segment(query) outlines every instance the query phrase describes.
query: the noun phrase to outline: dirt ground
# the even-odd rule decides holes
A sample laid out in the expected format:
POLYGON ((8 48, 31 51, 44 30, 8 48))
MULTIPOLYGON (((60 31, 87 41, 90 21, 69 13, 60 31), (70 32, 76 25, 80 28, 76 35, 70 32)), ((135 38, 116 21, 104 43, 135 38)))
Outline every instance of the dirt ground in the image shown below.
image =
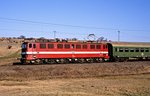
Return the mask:
POLYGON ((67 64, 59 65, 61 64, 47 65, 10 65, 4 64, 0 66, 0 96, 149 96, 150 94, 150 61, 145 61, 143 62, 131 62, 105 63, 97 64, 99 63, 91 64, 67 64))

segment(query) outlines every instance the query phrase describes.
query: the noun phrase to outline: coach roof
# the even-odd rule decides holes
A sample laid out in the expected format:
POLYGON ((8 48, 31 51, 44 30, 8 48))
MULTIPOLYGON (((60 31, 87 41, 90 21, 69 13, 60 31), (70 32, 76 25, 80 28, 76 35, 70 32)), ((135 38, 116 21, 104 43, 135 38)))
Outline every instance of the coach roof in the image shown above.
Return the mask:
POLYGON ((113 46, 116 47, 114 46, 121 47, 150 47, 150 42, 111 42, 112 46, 113 46))

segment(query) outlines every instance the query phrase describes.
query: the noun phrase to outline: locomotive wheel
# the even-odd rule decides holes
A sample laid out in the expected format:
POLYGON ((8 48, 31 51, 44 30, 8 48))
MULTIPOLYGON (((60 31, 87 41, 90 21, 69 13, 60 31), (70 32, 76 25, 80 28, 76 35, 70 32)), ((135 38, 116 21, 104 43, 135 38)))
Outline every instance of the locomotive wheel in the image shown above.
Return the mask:
POLYGON ((23 64, 23 65, 27 63, 26 60, 21 60, 21 64, 23 64))
POLYGON ((69 59, 64 59, 64 63, 67 64, 69 63, 69 59))
POLYGON ((48 59, 48 63, 51 64, 57 63, 55 61, 55 60, 56 59, 48 59))
POLYGON ((82 58, 79 58, 78 61, 78 63, 84 63, 86 61, 82 58))
POLYGON ((43 64, 43 60, 42 59, 38 59, 34 61, 36 62, 34 63, 39 64, 43 64))
POLYGON ((93 63, 94 62, 93 58, 87 58, 86 61, 88 63, 93 63))
POLYGON ((62 64, 65 63, 65 59, 60 59, 60 63, 62 64))
POLYGON ((94 62, 99 63, 100 63, 100 59, 98 58, 94 58, 94 62))

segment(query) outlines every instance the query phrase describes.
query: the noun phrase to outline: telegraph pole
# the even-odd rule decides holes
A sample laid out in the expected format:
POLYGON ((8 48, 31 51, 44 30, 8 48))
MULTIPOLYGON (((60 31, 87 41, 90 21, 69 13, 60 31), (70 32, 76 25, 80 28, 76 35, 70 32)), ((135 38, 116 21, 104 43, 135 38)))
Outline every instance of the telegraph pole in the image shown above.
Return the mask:
POLYGON ((56 31, 52 31, 54 32, 54 39, 56 39, 56 31))
POLYGON ((118 31, 118 42, 120 42, 120 31, 118 31))

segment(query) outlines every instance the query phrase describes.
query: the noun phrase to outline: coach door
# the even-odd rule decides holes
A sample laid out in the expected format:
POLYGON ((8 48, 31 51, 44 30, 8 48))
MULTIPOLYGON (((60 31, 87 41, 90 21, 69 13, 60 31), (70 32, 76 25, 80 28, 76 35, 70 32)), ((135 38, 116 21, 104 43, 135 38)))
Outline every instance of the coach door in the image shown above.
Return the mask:
POLYGON ((107 42, 108 48, 108 53, 110 61, 113 61, 113 48, 112 44, 108 43, 107 42))

